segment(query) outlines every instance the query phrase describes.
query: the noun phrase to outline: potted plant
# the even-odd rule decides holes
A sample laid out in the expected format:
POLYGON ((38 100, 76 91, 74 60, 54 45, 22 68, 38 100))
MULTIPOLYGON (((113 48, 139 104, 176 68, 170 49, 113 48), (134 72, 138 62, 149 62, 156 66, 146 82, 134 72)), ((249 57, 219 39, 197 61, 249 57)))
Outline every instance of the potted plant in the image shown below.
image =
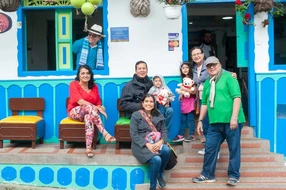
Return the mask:
POLYGON ((187 3, 194 1, 195 0, 157 0, 157 2, 164 5, 163 9, 164 9, 167 19, 176 19, 180 18, 181 12, 181 6, 187 3))
MULTIPOLYGON (((265 1, 257 0, 246 0, 243 2, 240 0, 236 0, 235 5, 235 9, 239 14, 242 18, 242 21, 244 25, 250 25, 254 23, 251 20, 251 15, 248 13, 247 12, 249 6, 252 2, 254 5, 254 14, 258 13, 259 12, 267 12, 269 16, 269 18, 272 18, 274 16, 282 16, 284 15, 284 11, 283 4, 278 1, 270 0, 263 0, 265 1)), ((263 27, 269 25, 269 19, 265 19, 262 23, 263 27)))

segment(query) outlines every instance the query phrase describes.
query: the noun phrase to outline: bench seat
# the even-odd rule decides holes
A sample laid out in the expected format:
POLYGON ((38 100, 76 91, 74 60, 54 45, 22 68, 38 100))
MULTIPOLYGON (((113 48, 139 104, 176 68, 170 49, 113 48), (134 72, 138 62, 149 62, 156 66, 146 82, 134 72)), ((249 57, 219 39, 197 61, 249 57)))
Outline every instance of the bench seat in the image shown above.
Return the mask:
POLYGON ((10 142, 16 140, 24 141, 27 140, 32 141, 32 148, 34 149, 36 145, 36 141, 39 140, 42 144, 45 133, 45 122, 43 118, 43 111, 45 106, 43 98, 11 98, 9 101, 9 106, 12 111, 12 115, 2 119, 0 122, 0 148, 3 148, 3 140, 10 140, 10 142), (16 115, 21 111, 33 111, 37 111, 37 115, 16 115))
POLYGON ((114 125, 114 130, 116 141, 116 150, 119 150, 120 148, 120 143, 123 142, 131 142, 130 131, 130 119, 125 117, 126 113, 124 109, 120 106, 120 99, 118 99, 117 102, 117 108, 119 112, 119 118, 116 122, 115 127, 114 125))
MULTIPOLYGON (((85 124, 86 123, 75 120, 73 120, 68 117, 62 119, 59 125, 59 133, 60 149, 64 149, 64 141, 71 142, 84 142, 86 141, 85 136, 85 124)), ((92 148, 95 149, 96 149, 96 145, 98 137, 98 129, 95 125, 94 127, 94 136, 92 144, 92 148)), ((68 97, 66 100, 66 106, 67 106, 69 99, 68 97)))

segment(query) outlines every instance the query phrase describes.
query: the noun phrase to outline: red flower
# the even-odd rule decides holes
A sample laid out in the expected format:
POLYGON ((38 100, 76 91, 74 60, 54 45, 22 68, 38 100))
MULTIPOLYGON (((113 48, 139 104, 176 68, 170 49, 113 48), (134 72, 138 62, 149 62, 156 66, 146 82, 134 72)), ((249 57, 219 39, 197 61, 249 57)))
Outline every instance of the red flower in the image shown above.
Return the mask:
POLYGON ((269 23, 268 19, 264 19, 266 20, 262 21, 263 25, 264 28, 266 26, 270 24, 269 23))
POLYGON ((242 4, 241 0, 236 0, 236 2, 234 2, 238 5, 241 5, 242 4))
POLYGON ((244 16, 245 19, 250 19, 250 17, 251 17, 249 13, 246 13, 244 16))

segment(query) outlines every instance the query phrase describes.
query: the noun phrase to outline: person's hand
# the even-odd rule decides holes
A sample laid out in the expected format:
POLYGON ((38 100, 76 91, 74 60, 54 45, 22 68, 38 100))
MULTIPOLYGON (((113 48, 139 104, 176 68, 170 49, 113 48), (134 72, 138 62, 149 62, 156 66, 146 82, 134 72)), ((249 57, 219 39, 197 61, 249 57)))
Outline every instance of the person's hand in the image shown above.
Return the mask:
POLYGON ((233 78, 237 79, 237 74, 234 72, 231 73, 231 74, 233 78))
POLYGON ((178 99, 181 103, 182 100, 182 96, 181 93, 178 99))
POLYGON ((101 110, 102 108, 105 112, 106 111, 105 107, 102 105, 101 106, 101 110))
POLYGON ((153 144, 147 143, 144 145, 153 153, 158 153, 159 148, 158 150, 157 150, 155 145, 157 144, 153 144))
POLYGON ((166 107, 170 107, 169 99, 168 101, 167 99, 165 106, 166 107))
POLYGON ((202 121, 198 121, 197 126, 197 131, 198 135, 203 135, 203 130, 202 121))
POLYGON ((237 119, 235 119, 231 118, 230 125, 230 129, 233 130, 237 128, 238 127, 238 123, 237 119))
POLYGON ((155 152, 158 152, 160 149, 163 143, 162 140, 160 140, 154 144, 154 148, 153 146, 155 152))

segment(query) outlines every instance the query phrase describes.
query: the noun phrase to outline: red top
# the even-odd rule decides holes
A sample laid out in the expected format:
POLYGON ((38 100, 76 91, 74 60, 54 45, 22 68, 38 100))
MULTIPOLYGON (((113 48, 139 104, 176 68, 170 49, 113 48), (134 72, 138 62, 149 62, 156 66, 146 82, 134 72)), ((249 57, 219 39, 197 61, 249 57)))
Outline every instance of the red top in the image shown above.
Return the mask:
POLYGON ((90 92, 86 92, 80 85, 78 81, 75 80, 70 83, 70 97, 68 105, 68 112, 71 112, 69 111, 80 104, 76 103, 81 99, 87 101, 92 104, 98 106, 98 105, 102 105, 100 96, 99 95, 98 88, 96 84, 94 86, 91 90, 90 92))

